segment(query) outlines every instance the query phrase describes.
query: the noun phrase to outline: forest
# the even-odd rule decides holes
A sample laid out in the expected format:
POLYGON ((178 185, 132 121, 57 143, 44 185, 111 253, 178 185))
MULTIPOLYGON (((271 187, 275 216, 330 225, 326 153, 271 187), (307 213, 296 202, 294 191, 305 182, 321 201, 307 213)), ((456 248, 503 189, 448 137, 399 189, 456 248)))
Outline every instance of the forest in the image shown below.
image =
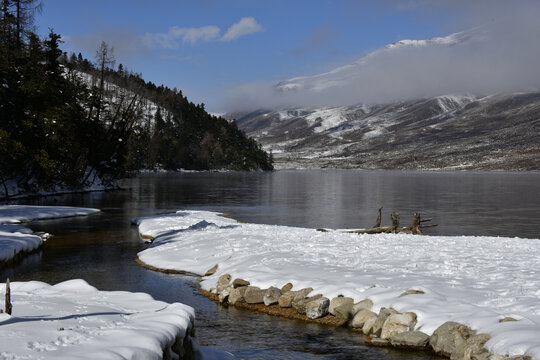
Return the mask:
POLYGON ((41 40, 33 30, 33 17, 40 4, 35 0, 2 0, 0 20, 0 192, 6 198, 14 195, 61 189, 82 189, 96 184, 111 185, 115 180, 131 176, 141 169, 240 170, 272 170, 272 156, 264 151, 257 142, 238 129, 236 123, 207 113, 204 104, 193 104, 180 91, 144 80, 140 74, 127 70, 121 63, 116 66, 113 48, 103 41, 96 51, 94 62, 82 56, 63 52, 61 36, 50 29, 47 37, 41 40))

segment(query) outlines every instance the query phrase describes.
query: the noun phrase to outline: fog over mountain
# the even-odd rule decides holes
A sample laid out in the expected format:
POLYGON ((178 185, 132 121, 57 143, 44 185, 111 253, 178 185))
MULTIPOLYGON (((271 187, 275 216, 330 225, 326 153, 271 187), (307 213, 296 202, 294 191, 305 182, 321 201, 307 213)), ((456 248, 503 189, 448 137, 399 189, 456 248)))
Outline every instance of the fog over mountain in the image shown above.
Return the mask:
MULTIPOLYGON (((540 57, 540 27, 537 22, 540 17, 540 2, 528 1, 505 2, 499 1, 434 1, 429 6, 455 8, 460 6, 466 10, 462 18, 462 26, 468 26, 468 30, 433 39, 403 40, 376 50, 353 63, 319 75, 298 77, 277 83, 256 83, 244 84, 228 94, 225 105, 229 111, 247 111, 262 108, 271 109, 304 106, 334 106, 358 104, 378 104, 450 94, 467 94, 482 95, 540 90, 540 67, 537 62, 540 57)), ((427 6, 428 2, 420 0, 408 2, 408 6, 427 6)))

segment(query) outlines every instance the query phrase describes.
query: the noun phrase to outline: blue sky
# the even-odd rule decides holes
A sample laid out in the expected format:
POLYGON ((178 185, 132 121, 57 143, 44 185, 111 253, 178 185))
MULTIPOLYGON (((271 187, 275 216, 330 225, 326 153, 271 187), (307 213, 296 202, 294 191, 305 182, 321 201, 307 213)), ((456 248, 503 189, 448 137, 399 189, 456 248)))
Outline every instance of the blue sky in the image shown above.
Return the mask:
POLYGON ((448 1, 434 0, 435 6, 430 5, 428 0, 380 1, 355 0, 347 1, 305 0, 273 1, 255 0, 161 0, 157 1, 127 0, 46 0, 43 4, 43 12, 35 18, 39 33, 45 36, 50 26, 65 39, 64 50, 83 54, 93 60, 95 52, 102 39, 113 46, 117 65, 121 63, 129 69, 143 74, 145 80, 181 89, 190 100, 197 103, 204 102, 208 110, 218 112, 223 111, 223 96, 240 84, 258 82, 276 82, 296 76, 316 74, 351 62, 377 48, 402 39, 424 39, 436 36, 444 36, 468 26, 464 14, 470 9, 465 6, 444 5, 448 3, 467 3, 463 0, 448 1))

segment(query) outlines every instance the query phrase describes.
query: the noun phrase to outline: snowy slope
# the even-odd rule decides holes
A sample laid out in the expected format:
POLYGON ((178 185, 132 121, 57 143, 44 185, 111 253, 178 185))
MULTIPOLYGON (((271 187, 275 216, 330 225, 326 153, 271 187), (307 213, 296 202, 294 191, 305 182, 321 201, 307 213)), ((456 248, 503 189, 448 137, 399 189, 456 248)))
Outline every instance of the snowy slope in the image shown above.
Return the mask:
POLYGON ((294 91, 303 92, 321 92, 333 87, 346 87, 350 84, 357 83, 367 76, 366 71, 372 63, 377 61, 379 57, 391 55, 395 51, 408 47, 416 48, 421 47, 445 47, 476 40, 480 35, 480 30, 473 30, 464 32, 455 33, 445 37, 438 37, 425 40, 402 40, 385 46, 370 53, 351 64, 337 68, 325 73, 309 76, 296 77, 279 83, 274 86, 276 90, 284 92, 294 91))

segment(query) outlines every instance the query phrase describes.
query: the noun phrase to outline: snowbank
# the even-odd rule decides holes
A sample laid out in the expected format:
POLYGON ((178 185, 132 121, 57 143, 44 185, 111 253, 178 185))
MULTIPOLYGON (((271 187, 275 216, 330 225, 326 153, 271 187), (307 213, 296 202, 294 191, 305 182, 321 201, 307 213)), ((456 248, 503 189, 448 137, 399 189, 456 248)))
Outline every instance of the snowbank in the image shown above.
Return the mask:
POLYGON ((88 215, 101 211, 97 209, 60 206, 38 206, 16 205, 0 205, 0 224, 13 224, 35 220, 70 217, 88 215))
MULTIPOLYGON (((11 283, 11 294, 13 309, 13 315, 0 314, 0 358, 8 359, 160 359, 167 351, 173 360, 186 346, 188 351, 196 350, 197 344, 190 336, 194 321, 194 309, 179 303, 170 304, 155 300, 148 294, 117 291, 99 291, 82 280, 71 280, 53 286, 37 281, 11 283)), ((5 285, 0 284, 0 297, 4 297, 5 285)))
POLYGON ((525 354, 540 360, 540 239, 481 237, 418 236, 401 234, 356 235, 333 231, 325 233, 309 229, 266 225, 246 224, 205 211, 180 211, 176 214, 136 219, 141 234, 155 239, 151 246, 138 254, 141 261, 157 268, 186 271, 201 274, 218 263, 218 271, 201 282, 202 289, 208 290, 215 287, 219 276, 228 273, 234 278, 248 279, 254 285, 263 288, 282 285, 290 281, 296 289, 309 287, 329 298, 342 294, 358 301, 368 298, 374 302, 374 312, 383 307, 392 307, 401 312, 415 312, 418 317, 417 328, 428 334, 447 321, 459 322, 491 337, 485 348, 496 354, 520 355, 525 354), (421 290, 424 294, 399 297, 405 290, 421 290), (516 318, 516 322, 498 322, 505 317, 516 318))
POLYGON ((0 264, 14 258, 21 252, 30 252, 40 247, 47 236, 38 236, 33 234, 33 231, 23 226, 13 224, 35 220, 43 219, 60 218, 93 214, 99 212, 99 209, 52 206, 36 206, 14 205, 4 205, 0 207, 0 264))

